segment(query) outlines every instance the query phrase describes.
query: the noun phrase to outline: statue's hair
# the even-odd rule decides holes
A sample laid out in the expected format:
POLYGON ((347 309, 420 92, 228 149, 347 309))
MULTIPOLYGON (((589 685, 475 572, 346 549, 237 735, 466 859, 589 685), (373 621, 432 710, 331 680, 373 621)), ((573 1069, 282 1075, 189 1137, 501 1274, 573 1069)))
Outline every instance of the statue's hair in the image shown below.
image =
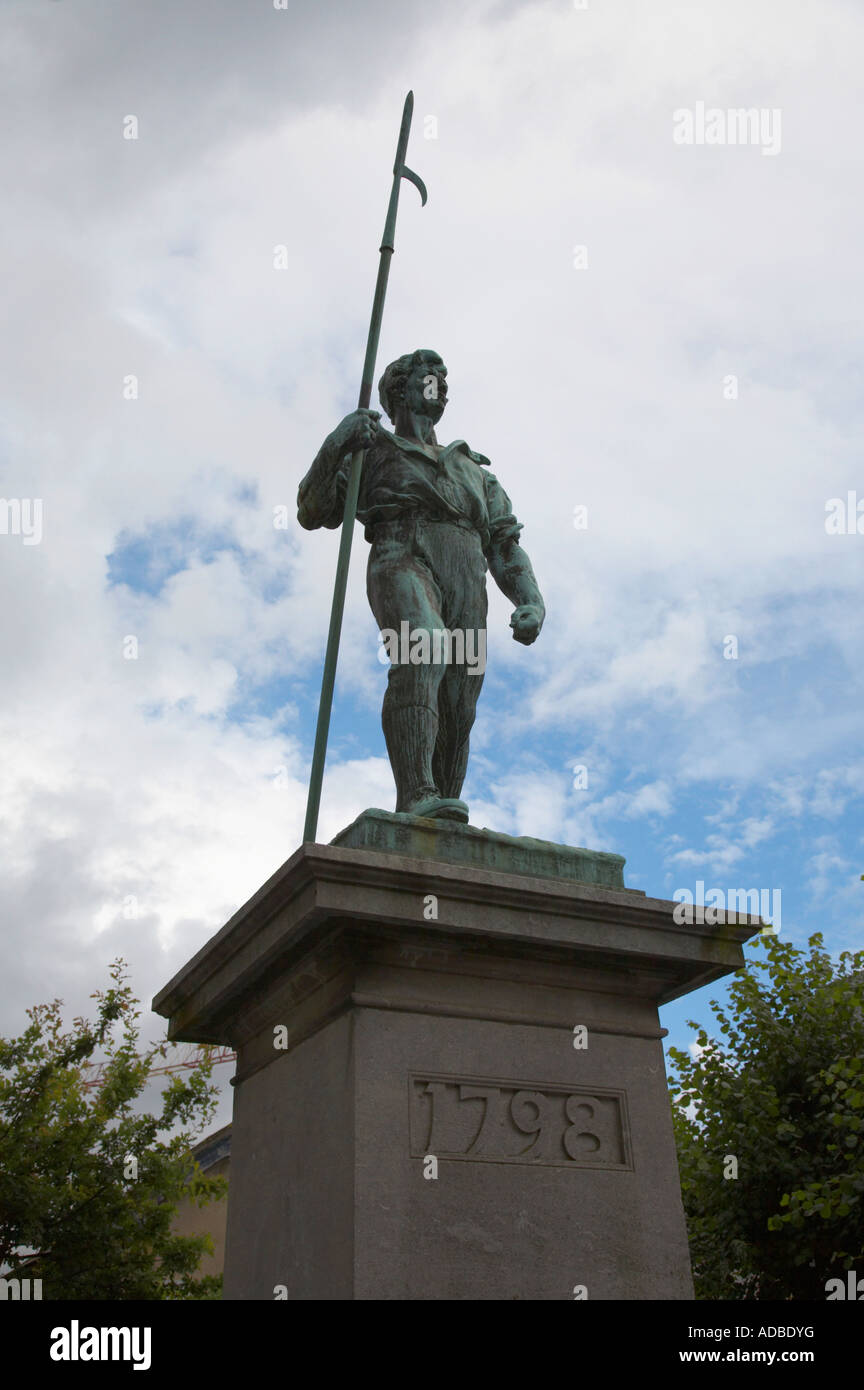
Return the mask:
POLYGON ((429 360, 444 361, 435 350, 419 349, 411 353, 405 354, 389 364, 384 371, 378 384, 379 400, 390 420, 395 424, 396 414, 399 402, 404 395, 405 385, 412 370, 417 366, 429 360))

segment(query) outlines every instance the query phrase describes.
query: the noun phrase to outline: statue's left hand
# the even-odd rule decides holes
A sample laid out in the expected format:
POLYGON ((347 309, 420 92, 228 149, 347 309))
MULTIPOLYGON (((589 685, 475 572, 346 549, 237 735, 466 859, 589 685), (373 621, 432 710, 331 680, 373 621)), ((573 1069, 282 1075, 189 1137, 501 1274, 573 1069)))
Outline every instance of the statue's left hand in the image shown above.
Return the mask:
POLYGON ((536 639, 542 627, 545 614, 539 606, 534 604, 528 604, 517 607, 510 619, 514 639, 526 645, 532 644, 536 639))

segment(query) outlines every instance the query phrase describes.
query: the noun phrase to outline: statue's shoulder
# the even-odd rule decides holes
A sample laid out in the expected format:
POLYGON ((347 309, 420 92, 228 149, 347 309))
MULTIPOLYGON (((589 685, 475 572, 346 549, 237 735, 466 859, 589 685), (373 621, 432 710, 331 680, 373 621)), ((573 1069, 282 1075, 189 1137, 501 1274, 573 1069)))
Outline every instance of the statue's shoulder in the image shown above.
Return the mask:
POLYGON ((482 454, 470 448, 466 441, 462 440, 456 440, 448 447, 451 449, 459 449, 471 459, 475 464, 491 468, 491 464, 489 458, 482 454))

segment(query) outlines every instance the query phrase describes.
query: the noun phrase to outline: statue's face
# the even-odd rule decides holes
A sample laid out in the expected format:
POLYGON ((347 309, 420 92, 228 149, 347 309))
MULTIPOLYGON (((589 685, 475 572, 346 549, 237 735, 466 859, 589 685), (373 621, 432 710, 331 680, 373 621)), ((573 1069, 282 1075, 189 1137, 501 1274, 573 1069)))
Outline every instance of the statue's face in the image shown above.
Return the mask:
POLYGON ((441 418, 447 401, 447 366, 439 359, 432 359, 420 363, 413 368, 406 382, 405 393, 405 403, 408 409, 415 414, 429 416, 435 423, 441 418))

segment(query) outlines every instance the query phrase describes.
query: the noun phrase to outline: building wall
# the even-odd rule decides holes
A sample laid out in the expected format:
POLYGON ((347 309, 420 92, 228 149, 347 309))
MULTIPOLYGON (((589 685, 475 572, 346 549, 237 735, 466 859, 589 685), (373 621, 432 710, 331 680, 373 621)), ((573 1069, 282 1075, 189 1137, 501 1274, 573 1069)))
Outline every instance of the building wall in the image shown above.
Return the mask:
MULTIPOLYGON (((223 1274, 228 1198, 221 1199, 199 1208, 190 1198, 179 1203, 172 1226, 174 1233, 179 1235, 208 1234, 213 1238, 214 1254, 202 1256, 198 1271, 200 1276, 223 1274)), ((223 1176, 229 1178, 231 1124, 202 1140, 193 1148, 192 1152, 206 1177, 223 1176)))

